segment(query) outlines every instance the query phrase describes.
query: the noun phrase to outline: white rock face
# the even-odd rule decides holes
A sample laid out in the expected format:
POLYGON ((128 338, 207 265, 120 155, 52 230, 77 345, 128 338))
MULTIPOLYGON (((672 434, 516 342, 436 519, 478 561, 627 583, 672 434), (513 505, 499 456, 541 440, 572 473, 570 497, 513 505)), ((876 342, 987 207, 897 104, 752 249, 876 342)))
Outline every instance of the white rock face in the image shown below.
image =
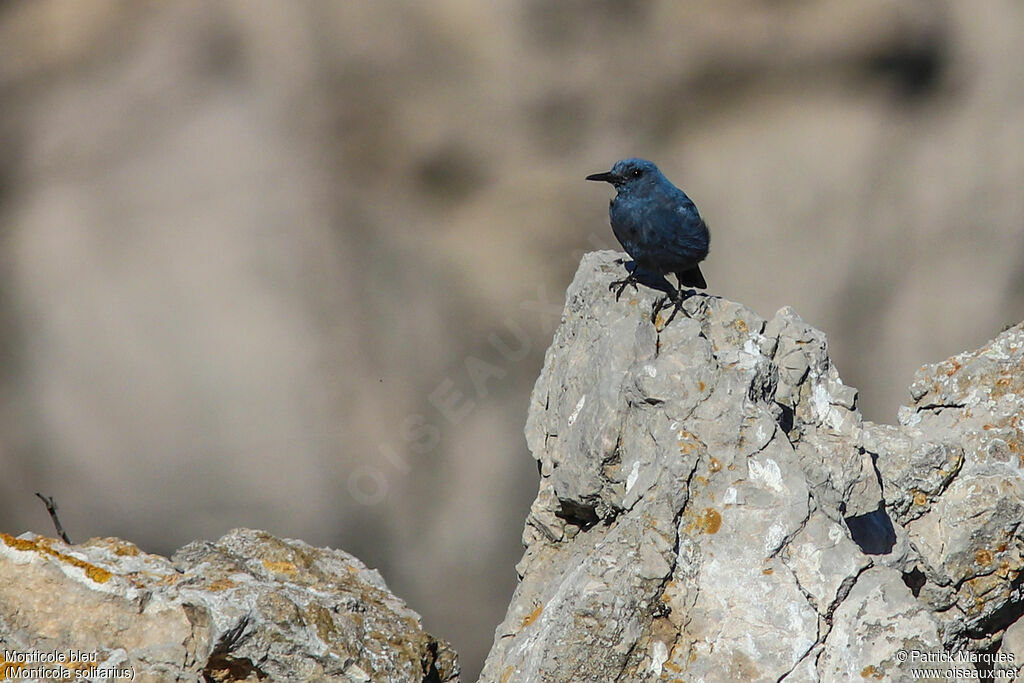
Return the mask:
POLYGON ((856 407, 856 390, 843 384, 828 355, 826 338, 785 307, 769 322, 737 304, 712 296, 694 295, 670 326, 649 319, 655 293, 642 288, 616 302, 607 285, 623 271, 614 251, 586 255, 568 293, 562 320, 533 393, 525 435, 541 469, 540 489, 524 528, 525 555, 518 568, 522 578, 484 668, 482 681, 655 681, 901 680, 912 675, 900 652, 989 651, 1021 609, 1018 587, 1021 505, 1019 412, 1024 370, 1024 333, 1018 326, 979 352, 952 362, 964 379, 957 386, 942 365, 923 370, 916 384, 913 428, 864 424, 856 407))

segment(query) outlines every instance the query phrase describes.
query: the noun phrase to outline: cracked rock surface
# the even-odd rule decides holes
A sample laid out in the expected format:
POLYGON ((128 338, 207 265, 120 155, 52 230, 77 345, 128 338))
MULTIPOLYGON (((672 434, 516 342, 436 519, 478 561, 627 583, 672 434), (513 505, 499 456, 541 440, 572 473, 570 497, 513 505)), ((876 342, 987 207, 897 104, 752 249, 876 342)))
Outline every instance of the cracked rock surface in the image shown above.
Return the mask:
MULTIPOLYGON (((1021 612, 1022 442, 1018 421, 1024 397, 1024 330, 1018 325, 985 348, 921 370, 911 390, 915 403, 902 411, 898 427, 864 423, 856 406, 857 390, 845 385, 829 359, 826 338, 787 307, 767 321, 739 304, 704 295, 690 297, 672 324, 649 320, 656 292, 627 290, 617 303, 607 287, 624 272, 617 252, 587 254, 568 292, 563 316, 532 396, 525 435, 541 470, 540 486, 524 527, 525 554, 517 567, 521 580, 485 664, 482 681, 774 681, 903 680, 911 675, 899 651, 993 653, 1021 612)), ((1021 648, 1024 639, 1011 629, 1006 645, 1021 648)))
POLYGON ((5 652, 81 652, 94 661, 46 664, 70 677, 92 665, 103 670, 132 670, 137 681, 216 681, 303 680, 443 682, 459 680, 456 656, 446 643, 436 640, 422 629, 419 616, 389 591, 379 573, 343 551, 312 547, 300 541, 279 539, 264 532, 237 529, 215 542, 192 542, 169 559, 142 552, 132 544, 115 539, 97 539, 75 546, 28 534, 18 537, 0 535, 0 642, 5 652))

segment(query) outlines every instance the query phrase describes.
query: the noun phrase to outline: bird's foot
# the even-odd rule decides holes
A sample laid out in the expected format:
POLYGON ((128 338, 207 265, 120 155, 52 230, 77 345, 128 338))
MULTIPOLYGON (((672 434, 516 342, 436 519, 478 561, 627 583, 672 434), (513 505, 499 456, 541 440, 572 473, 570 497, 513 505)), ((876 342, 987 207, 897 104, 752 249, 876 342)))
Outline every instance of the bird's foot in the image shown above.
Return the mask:
POLYGON ((666 304, 669 300, 669 296, 666 295, 658 299, 653 306, 651 314, 651 322, 657 326, 658 324, 658 317, 660 313, 664 308, 666 304))
POLYGON ((672 311, 668 318, 659 328, 664 329, 676 316, 682 307, 684 301, 688 298, 688 294, 680 288, 674 296, 664 296, 657 301, 652 309, 651 320, 653 324, 658 325, 658 319, 659 315, 669 302, 673 303, 672 311))
POLYGON ((676 300, 671 313, 668 319, 665 323, 666 326, 671 323, 681 309, 684 301, 686 297, 680 295, 676 300))
POLYGON ((638 291, 637 282, 634 272, 629 273, 627 277, 621 280, 613 281, 609 286, 609 290, 615 290, 615 298, 617 302, 627 286, 631 286, 638 291))

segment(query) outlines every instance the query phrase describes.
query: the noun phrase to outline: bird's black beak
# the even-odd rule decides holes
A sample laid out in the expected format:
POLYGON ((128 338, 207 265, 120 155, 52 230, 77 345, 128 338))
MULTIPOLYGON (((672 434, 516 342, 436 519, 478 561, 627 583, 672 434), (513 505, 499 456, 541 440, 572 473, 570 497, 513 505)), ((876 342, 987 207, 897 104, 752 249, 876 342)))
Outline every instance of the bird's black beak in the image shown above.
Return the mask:
POLYGON ((602 181, 612 183, 618 178, 613 173, 609 171, 590 175, 586 176, 586 180, 591 181, 602 181))

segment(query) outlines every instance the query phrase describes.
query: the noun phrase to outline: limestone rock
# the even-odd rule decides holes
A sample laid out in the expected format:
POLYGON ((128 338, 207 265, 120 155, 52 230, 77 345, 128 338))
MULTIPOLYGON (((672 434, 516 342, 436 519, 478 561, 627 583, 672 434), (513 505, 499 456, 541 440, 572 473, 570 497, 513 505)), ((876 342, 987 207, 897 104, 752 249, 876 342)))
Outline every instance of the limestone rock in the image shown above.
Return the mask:
MULTIPOLYGON (((459 681, 455 652, 423 630, 418 616, 389 591, 379 573, 343 551, 315 548, 300 541, 279 539, 263 532, 236 529, 216 542, 193 542, 180 550, 170 559, 142 552, 133 544, 115 539, 97 539, 75 546, 28 534, 17 538, 4 534, 0 543, 0 641, 6 651, 28 655, 39 652, 82 653, 85 661, 45 663, 50 668, 130 670, 138 681, 332 680, 358 682, 381 681, 459 681)), ((39 665, 31 662, 14 662, 23 668, 39 665)))
POLYGON ((695 295, 671 324, 649 319, 656 292, 627 290, 617 303, 607 286, 624 271, 617 252, 587 254, 567 294, 562 318, 531 398, 526 437, 541 474, 539 492, 526 521, 518 587, 484 667, 482 681, 651 680, 766 681, 898 680, 911 675, 902 652, 989 651, 1022 609, 1019 593, 1021 495, 1019 414, 1024 336, 1018 327, 979 352, 922 371, 914 388, 915 402, 896 427, 864 423, 857 408, 857 391, 844 384, 829 358, 826 338, 787 307, 767 321, 742 306, 713 296, 695 295))
POLYGON ((890 509, 906 530, 913 553, 908 559, 906 570, 918 576, 920 598, 933 609, 943 623, 944 640, 957 649, 987 650, 998 644, 1003 630, 1024 612, 1021 571, 1024 560, 1024 477, 1024 323, 1009 329, 981 349, 960 354, 938 364, 921 367, 910 389, 913 403, 901 409, 899 428, 867 425, 864 447, 875 454, 890 509))

